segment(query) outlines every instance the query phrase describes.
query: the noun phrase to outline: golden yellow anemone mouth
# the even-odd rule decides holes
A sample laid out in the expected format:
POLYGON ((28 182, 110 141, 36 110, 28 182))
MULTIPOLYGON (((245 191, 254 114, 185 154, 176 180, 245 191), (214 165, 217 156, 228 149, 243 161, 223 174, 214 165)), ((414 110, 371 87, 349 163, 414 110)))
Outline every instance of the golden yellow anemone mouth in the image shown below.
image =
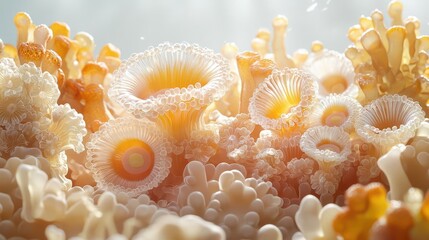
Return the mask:
POLYGON ((354 81, 355 73, 351 61, 342 54, 331 50, 329 51, 324 51, 310 55, 308 60, 303 66, 304 70, 312 74, 316 77, 316 81, 318 85, 318 94, 321 96, 327 96, 330 94, 338 94, 356 97, 358 92, 358 88, 354 81))
POLYGON ((116 192, 125 192, 132 196, 140 194, 157 186, 168 176, 171 166, 171 159, 170 155, 171 149, 170 143, 163 130, 159 128, 156 124, 145 119, 125 118, 117 118, 106 123, 95 133, 91 137, 90 141, 87 144, 87 161, 86 165, 93 173, 93 177, 99 187, 105 190, 116 192))
POLYGON ((316 89, 315 81, 311 75, 301 70, 285 68, 281 70, 277 69, 273 70, 272 74, 259 85, 255 91, 250 101, 249 110, 250 115, 253 121, 266 129, 276 130, 295 129, 299 128, 304 124, 303 120, 308 114, 308 108, 314 104, 316 89))
POLYGON ((120 105, 135 116, 140 118, 145 117, 154 118, 169 111, 186 111, 203 108, 223 96, 233 82, 228 63, 222 56, 208 49, 185 43, 172 45, 168 43, 164 43, 154 48, 152 48, 142 53, 135 54, 121 64, 115 75, 111 88, 109 90, 109 96, 120 105))
POLYGON ((115 149, 110 159, 112 166, 118 174, 123 178, 128 180, 135 181, 141 180, 145 178, 149 175, 153 168, 154 164, 154 154, 152 150, 148 144, 138 139, 126 139, 121 141, 115 149))
POLYGON ((351 97, 343 95, 332 94, 326 97, 325 97, 315 104, 308 118, 309 126, 327 126, 332 127, 337 126, 348 132, 352 131, 355 120, 359 113, 362 107, 358 101, 351 97))

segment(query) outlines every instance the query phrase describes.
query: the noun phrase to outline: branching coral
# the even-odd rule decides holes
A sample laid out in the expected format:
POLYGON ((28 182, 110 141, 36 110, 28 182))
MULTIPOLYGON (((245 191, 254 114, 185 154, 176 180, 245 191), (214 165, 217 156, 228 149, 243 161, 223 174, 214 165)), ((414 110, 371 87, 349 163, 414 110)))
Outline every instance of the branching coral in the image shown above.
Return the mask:
POLYGON ((42 171, 36 167, 34 167, 23 164, 18 167, 16 174, 16 180, 21 191, 23 202, 23 206, 21 214, 23 219, 29 222, 33 222, 37 219, 42 219, 46 221, 50 221, 64 217, 66 208, 65 195, 61 188, 61 182, 57 179, 53 178, 48 184, 48 176, 42 171), (32 189, 37 189, 40 191, 35 191, 32 189))
POLYGON ((257 231, 266 224, 275 224, 282 232, 284 237, 291 236, 295 230, 295 226, 291 217, 295 208, 292 206, 287 209, 282 209, 282 200, 274 194, 270 183, 259 181, 253 178, 246 179, 241 172, 235 170, 229 171, 225 171, 216 178, 210 180, 207 176, 204 166, 198 162, 192 162, 188 164, 187 169, 189 176, 185 177, 185 183, 179 192, 179 197, 178 201, 181 207, 180 215, 193 214, 215 223, 224 229, 229 239, 246 238, 255 238, 257 231))
POLYGON ((426 102, 428 98, 426 86, 427 78, 426 64, 428 57, 427 51, 427 37, 419 34, 420 23, 418 19, 414 17, 402 18, 402 3, 394 1, 389 6, 389 14, 392 19, 392 27, 386 28, 383 15, 380 11, 376 10, 372 13, 370 17, 361 17, 359 25, 352 26, 349 30, 348 37, 355 44, 346 50, 345 54, 352 62, 355 68, 357 82, 361 88, 365 96, 366 102, 370 102, 380 95, 398 93, 410 97, 419 102, 427 114, 426 102))
POLYGON ((45 228, 47 237, 51 239, 50 236, 78 237, 83 239, 106 238, 110 236, 120 236, 126 238, 130 238, 151 224, 157 217, 167 214, 175 214, 163 209, 159 209, 152 203, 147 195, 140 195, 136 198, 132 198, 122 193, 115 195, 110 192, 103 192, 88 186, 82 187, 73 187, 65 191, 57 178, 51 178, 49 163, 45 158, 29 156, 24 158, 13 157, 7 160, 0 158, 0 177, 1 181, 0 196, 0 204, 2 208, 0 223, 1 235, 9 238, 13 237, 32 238, 45 238, 45 228))

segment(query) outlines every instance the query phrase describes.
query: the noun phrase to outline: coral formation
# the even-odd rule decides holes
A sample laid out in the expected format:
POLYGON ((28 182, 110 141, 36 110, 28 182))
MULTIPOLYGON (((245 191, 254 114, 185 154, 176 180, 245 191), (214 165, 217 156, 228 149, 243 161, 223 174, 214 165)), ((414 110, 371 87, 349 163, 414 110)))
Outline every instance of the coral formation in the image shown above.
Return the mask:
POLYGON ((169 154, 172 150, 169 142, 162 131, 153 123, 147 120, 141 120, 129 118, 117 118, 106 123, 97 132, 92 135, 90 140, 87 144, 87 160, 86 165, 93 174, 93 176, 99 187, 117 193, 122 192, 126 192, 132 196, 138 195, 155 187, 163 180, 167 177, 171 163, 171 158, 169 154))
POLYGON ((240 52, 234 43, 226 43, 219 54, 195 44, 181 43, 164 43, 122 61, 119 49, 110 43, 102 46, 97 56, 94 37, 81 31, 72 36, 67 23, 55 22, 50 25, 35 25, 27 13, 18 12, 13 20, 18 33, 16 45, 0 42, 0 239, 253 239, 257 240, 306 239, 427 239, 429 235, 429 176, 428 63, 429 37, 420 34, 421 23, 416 17, 402 18, 402 2, 392 1, 387 8, 392 27, 386 27, 383 14, 377 10, 349 29, 348 36, 352 44, 344 53, 326 49, 320 41, 314 41, 308 49, 299 49, 288 55, 284 39, 290 22, 281 14, 272 20, 273 31, 261 28, 251 42, 252 51, 240 52))

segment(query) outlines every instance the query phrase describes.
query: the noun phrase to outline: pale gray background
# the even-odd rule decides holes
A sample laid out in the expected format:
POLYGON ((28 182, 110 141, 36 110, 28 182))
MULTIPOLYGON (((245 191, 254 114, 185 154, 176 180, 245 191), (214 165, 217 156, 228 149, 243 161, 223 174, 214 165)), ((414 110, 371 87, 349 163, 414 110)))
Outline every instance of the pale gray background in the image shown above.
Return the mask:
MULTIPOLYGON (((143 51, 148 47, 165 41, 197 43, 201 45, 218 51, 224 42, 235 42, 241 50, 249 50, 250 42, 259 28, 264 27, 271 29, 271 21, 276 15, 281 14, 287 16, 289 20, 289 30, 286 42, 288 54, 299 48, 309 48, 312 40, 321 40, 327 48, 342 51, 350 44, 346 36, 349 27, 358 23, 358 19, 362 14, 369 16, 372 10, 377 8, 383 11, 387 17, 386 11, 389 0, 331 0, 295 0, 164 0, 142 1, 86 0, 50 0, 23 1, 1 0, 0 5, 0 37, 6 42, 16 43, 16 31, 12 20, 17 11, 27 11, 37 25, 43 23, 49 25, 55 20, 67 22, 70 26, 73 34, 80 31, 86 31, 93 35, 97 44, 97 50, 104 44, 110 42, 122 49, 122 58, 127 58, 131 53, 143 51), (306 11, 310 6, 317 2, 318 6, 311 12, 306 11)), ((404 1, 404 16, 414 15, 420 19, 422 24, 422 33, 429 34, 429 1, 424 0, 404 1)))

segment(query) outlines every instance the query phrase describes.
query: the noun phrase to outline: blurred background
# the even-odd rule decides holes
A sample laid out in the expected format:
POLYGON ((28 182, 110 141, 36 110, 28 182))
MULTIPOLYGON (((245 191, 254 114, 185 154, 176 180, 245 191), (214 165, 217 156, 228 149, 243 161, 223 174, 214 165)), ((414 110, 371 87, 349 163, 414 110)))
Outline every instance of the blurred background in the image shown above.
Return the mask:
MULTIPOLYGON (((235 42, 241 51, 250 50, 250 43, 260 27, 271 29, 271 21, 277 14, 285 15, 289 20, 289 25, 286 41, 287 50, 289 54, 299 48, 309 49, 313 40, 321 40, 327 48, 342 52, 349 44, 346 34, 349 27, 357 23, 361 15, 369 16, 373 9, 380 9, 385 15, 386 25, 390 25, 390 21, 386 12, 389 0, 249 0, 166 0, 158 1, 76 0, 48 0, 39 0, 35 1, 3 1, 0 8, 0 37, 6 43, 16 43, 16 30, 12 19, 17 12, 24 11, 30 14, 34 23, 50 25, 54 21, 67 22, 71 29, 72 35, 81 31, 89 32, 95 39, 97 50, 103 45, 109 42, 120 48, 122 52, 122 58, 128 58, 131 53, 144 51, 150 46, 155 46, 162 42, 190 42, 219 51, 224 42, 235 42)), ((412 15, 418 17, 421 22, 421 32, 429 35, 429 2, 425 0, 403 1, 404 7, 403 18, 412 15)))

